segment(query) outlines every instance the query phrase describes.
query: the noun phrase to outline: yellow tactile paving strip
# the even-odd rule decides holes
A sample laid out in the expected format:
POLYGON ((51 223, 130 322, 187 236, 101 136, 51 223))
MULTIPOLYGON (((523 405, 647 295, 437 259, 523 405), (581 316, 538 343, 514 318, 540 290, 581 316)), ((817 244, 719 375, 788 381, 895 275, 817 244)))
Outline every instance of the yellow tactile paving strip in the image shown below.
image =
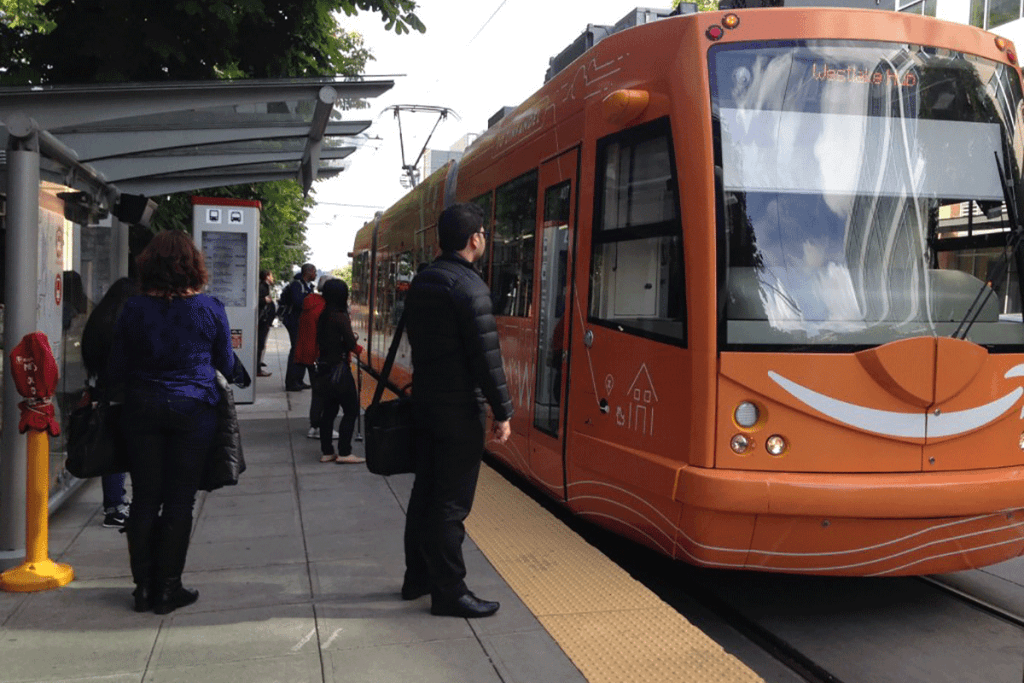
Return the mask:
MULTIPOLYGON (((763 680, 633 578, 486 465, 481 470, 473 511, 465 524, 471 538, 590 683, 743 683, 763 680)), ((371 401, 375 381, 363 372, 361 397, 364 407, 371 401)), ((394 396, 385 390, 385 400, 394 396)))
POLYGON ((760 677, 603 555, 487 466, 483 466, 472 513, 465 524, 473 540, 590 683, 697 683, 763 681, 760 677))

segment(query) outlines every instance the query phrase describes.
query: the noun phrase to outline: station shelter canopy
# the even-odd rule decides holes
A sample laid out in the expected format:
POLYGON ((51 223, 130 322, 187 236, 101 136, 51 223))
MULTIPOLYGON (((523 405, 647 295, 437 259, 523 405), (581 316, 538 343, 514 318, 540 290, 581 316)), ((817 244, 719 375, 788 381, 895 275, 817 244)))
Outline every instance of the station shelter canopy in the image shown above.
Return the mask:
MULTIPOLYGON (((154 196, 213 187, 283 179, 297 179, 307 194, 314 179, 335 176, 345 168, 345 159, 356 150, 359 139, 372 122, 356 118, 368 99, 379 96, 395 85, 392 80, 368 78, 311 78, 293 79, 185 82, 0 88, 0 150, 16 149, 15 137, 38 133, 41 179, 80 191, 94 208, 112 210, 120 194, 154 196)), ((0 188, 8 185, 6 155, 0 158, 0 188)))
MULTIPOLYGON (((359 116, 368 100, 387 92, 395 82, 379 78, 290 79, 0 88, 0 222, 3 226, 3 348, 12 349, 24 335, 40 329, 40 301, 60 303, 62 274, 41 279, 42 258, 40 204, 56 192, 68 221, 85 226, 111 216, 109 248, 113 277, 127 275, 128 225, 142 221, 154 196, 265 181, 296 179, 307 194, 315 179, 338 175, 371 122, 359 116), (50 296, 39 298, 44 283, 50 296)), ((0 440, 0 569, 9 560, 26 556, 26 441, 13 429, 1 429, 0 440)), ((20 398, 9 373, 4 373, 1 405, 4 425, 17 424, 20 398)), ((50 492, 51 505, 70 489, 50 492)), ((60 475, 50 483, 62 488, 60 475)))

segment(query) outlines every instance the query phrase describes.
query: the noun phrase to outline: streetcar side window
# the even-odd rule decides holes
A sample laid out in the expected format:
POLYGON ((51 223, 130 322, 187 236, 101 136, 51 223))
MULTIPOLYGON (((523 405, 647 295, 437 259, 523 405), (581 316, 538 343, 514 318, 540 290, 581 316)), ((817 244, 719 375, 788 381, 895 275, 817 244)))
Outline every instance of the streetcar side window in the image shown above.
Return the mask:
POLYGON ((368 278, 369 274, 369 253, 364 251, 355 255, 352 261, 352 275, 351 300, 353 304, 358 304, 365 305, 367 302, 367 294, 369 286, 368 278))
POLYGON ((590 316, 592 320, 625 331, 677 343, 685 341, 683 261, 680 216, 672 142, 667 118, 604 139, 599 141, 591 282, 590 316))
MULTIPOLYGON (((470 200, 470 202, 480 207, 484 213, 484 219, 483 228, 488 232, 492 231, 491 214, 492 196, 490 191, 484 194, 470 200)), ((493 249, 488 248, 480 262, 477 264, 485 280, 490 284, 490 266, 493 249)))
POLYGON ((491 286, 494 314, 500 316, 529 317, 531 313, 537 204, 538 173, 535 169, 497 188, 495 195, 495 209, 494 224, 491 234, 491 286))

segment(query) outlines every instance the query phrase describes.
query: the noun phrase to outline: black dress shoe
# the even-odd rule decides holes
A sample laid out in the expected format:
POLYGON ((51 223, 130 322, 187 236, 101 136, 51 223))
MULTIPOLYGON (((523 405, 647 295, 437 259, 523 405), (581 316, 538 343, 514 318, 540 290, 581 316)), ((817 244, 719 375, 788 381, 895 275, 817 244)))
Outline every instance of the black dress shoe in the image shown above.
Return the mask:
POLYGON ((301 385, 296 385, 298 386, 286 386, 285 389, 288 392, 295 392, 303 390, 305 387, 301 385))
POLYGON ((452 616, 466 618, 477 618, 491 616, 500 608, 499 602, 481 600, 470 592, 453 599, 434 596, 432 600, 431 614, 439 616, 452 616))
POLYGON ((401 594, 402 600, 415 600, 431 592, 429 584, 422 584, 414 582, 406 581, 402 584, 401 594))
POLYGON ((198 600, 199 594, 198 590, 182 587, 180 580, 175 581, 171 580, 164 582, 160 587, 153 602, 153 612, 159 615, 165 615, 179 608, 192 604, 198 600))

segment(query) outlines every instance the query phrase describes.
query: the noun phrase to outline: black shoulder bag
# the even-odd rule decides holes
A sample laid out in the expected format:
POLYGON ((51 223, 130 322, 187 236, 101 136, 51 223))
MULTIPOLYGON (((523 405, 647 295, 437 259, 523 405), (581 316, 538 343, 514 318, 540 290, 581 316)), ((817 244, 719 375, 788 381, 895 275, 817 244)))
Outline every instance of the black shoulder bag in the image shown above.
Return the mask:
POLYGON ((370 472, 385 476, 415 472, 412 398, 404 393, 396 399, 381 401, 386 382, 391 370, 404 329, 405 318, 404 311, 400 318, 370 405, 366 408, 364 417, 366 465, 370 472))
POLYGON ((129 469, 129 458, 127 441, 121 430, 121 420, 123 404, 110 402, 105 395, 85 396, 84 403, 70 414, 67 435, 67 454, 66 469, 74 476, 81 479, 125 472, 129 469))

